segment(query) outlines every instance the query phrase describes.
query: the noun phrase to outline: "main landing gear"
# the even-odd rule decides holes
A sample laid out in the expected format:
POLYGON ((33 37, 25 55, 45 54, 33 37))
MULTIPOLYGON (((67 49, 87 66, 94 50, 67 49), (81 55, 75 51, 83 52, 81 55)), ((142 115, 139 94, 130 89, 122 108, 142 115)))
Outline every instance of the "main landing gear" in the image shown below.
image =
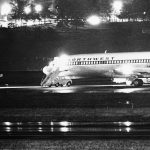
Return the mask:
POLYGON ((135 79, 132 83, 133 86, 135 87, 139 87, 143 85, 143 80, 141 79, 135 79))
POLYGON ((127 79, 126 81, 126 85, 133 85, 135 87, 139 87, 143 85, 143 80, 138 78, 133 78, 135 79, 127 79))

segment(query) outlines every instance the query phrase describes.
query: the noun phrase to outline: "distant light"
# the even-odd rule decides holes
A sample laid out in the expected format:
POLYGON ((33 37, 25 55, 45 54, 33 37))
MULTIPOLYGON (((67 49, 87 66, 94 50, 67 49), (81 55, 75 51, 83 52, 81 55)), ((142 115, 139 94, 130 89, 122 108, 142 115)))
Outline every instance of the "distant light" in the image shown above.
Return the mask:
POLYGON ((57 61, 57 65, 55 66, 61 67, 63 70, 63 67, 65 67, 68 61, 68 55, 66 54, 62 54, 57 61))
POLYGON ((8 15, 11 11, 12 8, 10 4, 8 3, 4 3, 1 8, 1 15, 8 15))
POLYGON ((88 23, 95 26, 95 25, 99 25, 101 21, 100 19, 101 18, 96 15, 94 15, 89 17, 88 16, 87 21, 88 23))
POLYGON ((42 122, 38 122, 38 125, 42 125, 42 122))
POLYGON ((112 5, 113 9, 113 11, 114 13, 119 15, 123 7, 123 5, 122 1, 116 0, 118 1, 114 1, 112 5))
POLYGON ((22 125, 22 122, 17 122, 17 125, 22 125))
POLYGON ((6 126, 11 126, 13 124, 10 122, 4 122, 3 124, 6 126))
POLYGON ((17 130, 20 131, 24 128, 21 127, 17 127, 17 130))
POLYGON ((18 4, 17 3, 14 4, 17 8, 18 4))
POLYGON ((3 74, 0 74, 0 77, 3 77, 3 74))
POLYGON ((39 127, 38 130, 40 132, 44 131, 43 130, 42 127, 39 127))
POLYGON ((68 58, 68 55, 66 54, 62 54, 60 57, 61 60, 64 60, 68 58))
POLYGON ((53 126, 54 124, 54 122, 50 122, 50 125, 53 126))
POLYGON ((30 14, 31 12, 31 8, 32 7, 28 6, 24 8, 24 12, 27 14, 30 14))
POLYGON ((35 6, 35 11, 38 13, 42 11, 43 7, 42 9, 42 5, 38 4, 35 6))
POLYGON ((13 1, 12 4, 17 7, 18 6, 17 2, 13 1))

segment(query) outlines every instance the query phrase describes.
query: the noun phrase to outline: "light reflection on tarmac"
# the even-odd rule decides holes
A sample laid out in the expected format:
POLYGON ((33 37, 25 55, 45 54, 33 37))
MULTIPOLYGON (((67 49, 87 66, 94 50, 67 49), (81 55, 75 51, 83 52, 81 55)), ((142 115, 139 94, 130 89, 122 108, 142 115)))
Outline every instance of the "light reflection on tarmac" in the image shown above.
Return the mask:
POLYGON ((0 90, 10 90, 14 89, 19 90, 27 90, 38 91, 44 93, 150 93, 150 85, 145 85, 141 87, 136 88, 132 86, 120 85, 73 85, 70 87, 49 87, 51 88, 44 87, 44 88, 40 86, 2 86, 1 85, 0 90))
POLYGON ((132 122, 128 121, 116 122, 108 121, 110 122, 95 121, 97 122, 88 121, 84 122, 80 121, 79 123, 78 121, 72 122, 64 121, 56 122, 58 121, 44 122, 10 122, 6 121, 8 122, 0 122, 0 137, 5 137, 9 136, 9 138, 12 137, 16 137, 21 135, 22 137, 33 136, 38 136, 36 137, 45 136, 51 137, 58 136, 86 136, 104 137, 114 136, 118 137, 129 136, 135 136, 148 137, 150 132, 150 127, 149 129, 150 122, 132 122))

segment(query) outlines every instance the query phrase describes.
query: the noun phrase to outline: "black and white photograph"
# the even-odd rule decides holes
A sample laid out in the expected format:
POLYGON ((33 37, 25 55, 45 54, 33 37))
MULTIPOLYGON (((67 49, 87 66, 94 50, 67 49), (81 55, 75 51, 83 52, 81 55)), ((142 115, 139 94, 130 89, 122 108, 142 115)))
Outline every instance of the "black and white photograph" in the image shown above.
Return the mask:
POLYGON ((0 0, 0 150, 79 150, 150 150, 150 0, 0 0))

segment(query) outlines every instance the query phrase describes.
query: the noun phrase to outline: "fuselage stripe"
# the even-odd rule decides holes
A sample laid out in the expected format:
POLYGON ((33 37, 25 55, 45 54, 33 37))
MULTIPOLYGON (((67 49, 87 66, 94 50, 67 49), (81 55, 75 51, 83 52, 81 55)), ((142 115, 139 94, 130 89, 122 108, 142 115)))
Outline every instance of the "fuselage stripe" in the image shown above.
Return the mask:
POLYGON ((97 64, 95 65, 100 64, 130 64, 135 63, 133 64, 138 63, 150 63, 150 59, 130 59, 126 60, 111 60, 97 61, 70 61, 69 60, 68 65, 72 66, 75 65, 94 65, 97 64))

